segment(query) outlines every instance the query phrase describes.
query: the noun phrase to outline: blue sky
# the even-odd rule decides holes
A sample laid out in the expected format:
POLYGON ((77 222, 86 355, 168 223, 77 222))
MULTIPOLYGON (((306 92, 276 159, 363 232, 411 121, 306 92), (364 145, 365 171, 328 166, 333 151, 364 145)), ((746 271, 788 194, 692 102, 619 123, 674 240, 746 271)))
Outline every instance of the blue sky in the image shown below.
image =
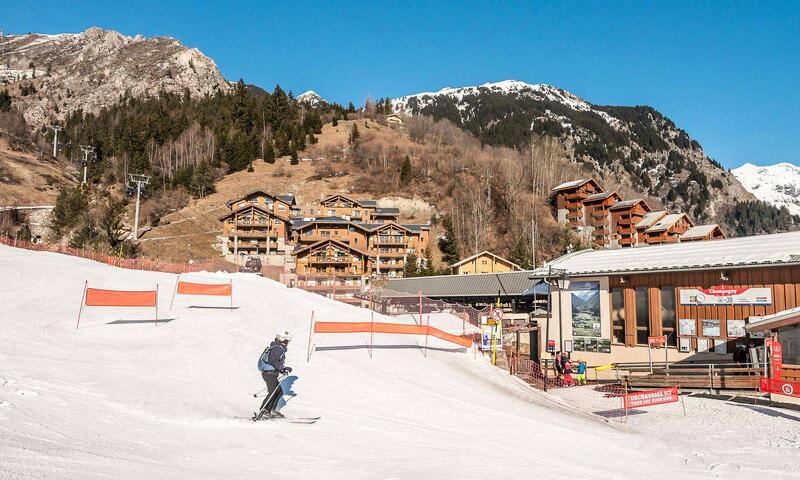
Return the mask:
POLYGON ((767 164, 785 161, 800 164, 800 138, 796 119, 800 106, 800 3, 784 2, 432 2, 213 2, 130 2, 8 2, 0 13, 0 27, 9 33, 41 32, 45 33, 78 32, 95 25, 129 34, 172 36, 214 58, 228 80, 243 79, 270 90, 276 83, 298 94, 311 88, 332 101, 362 103, 367 95, 378 98, 509 79, 551 84, 567 89, 595 104, 651 105, 675 121, 702 144, 707 153, 731 169, 745 162, 767 164))

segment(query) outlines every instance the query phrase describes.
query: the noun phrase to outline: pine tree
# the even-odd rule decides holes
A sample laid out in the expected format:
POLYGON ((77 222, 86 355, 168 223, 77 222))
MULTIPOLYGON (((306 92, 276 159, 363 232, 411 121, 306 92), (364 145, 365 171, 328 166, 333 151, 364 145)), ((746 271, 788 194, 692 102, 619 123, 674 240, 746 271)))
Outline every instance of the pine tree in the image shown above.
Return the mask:
POLYGON ((360 134, 357 125, 354 123, 351 128, 351 131, 348 142, 352 148, 354 148, 359 145, 358 144, 360 138, 360 134))
POLYGON ((407 255, 405 260, 404 267, 404 277, 414 277, 418 276, 419 272, 418 257, 412 252, 407 255))
POLYGON ((275 164, 275 153, 271 142, 267 141, 265 146, 264 155, 264 162, 270 164, 275 164))
POLYGON ((356 110, 351 100, 348 104, 347 113, 356 113, 356 110))
POLYGON ((460 254, 451 218, 449 215, 444 217, 443 221, 443 225, 445 229, 445 235, 439 238, 438 244, 439 248, 442 253, 442 262, 448 265, 458 262, 460 259, 460 254))
POLYGON ((401 167, 400 174, 400 185, 406 185, 410 181, 411 177, 412 169, 409 157, 406 155, 401 167))
POLYGON ((120 202, 110 200, 101 218, 101 226, 104 236, 112 251, 118 247, 121 243, 120 237, 122 232, 121 216, 124 211, 124 205, 120 202))
MULTIPOLYGON (((338 126, 338 115, 335 115, 332 120, 332 126, 334 127, 338 126)), ((2 98, 1 96, 0 98, 2 98)))
POLYGON ((290 155, 291 159, 290 162, 291 165, 295 165, 299 164, 299 160, 297 150, 292 150, 290 155))
POLYGON ((431 252, 429 247, 426 247, 423 252, 422 264, 420 270, 420 276, 430 276, 435 275, 438 273, 434 266, 431 252))

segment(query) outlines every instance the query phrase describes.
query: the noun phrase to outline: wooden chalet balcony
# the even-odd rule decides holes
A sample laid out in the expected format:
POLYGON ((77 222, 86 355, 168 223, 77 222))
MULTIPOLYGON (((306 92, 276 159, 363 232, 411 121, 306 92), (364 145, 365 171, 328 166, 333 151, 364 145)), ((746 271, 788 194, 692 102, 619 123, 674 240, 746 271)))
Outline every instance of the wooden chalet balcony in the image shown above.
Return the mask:
POLYGON ((592 233, 595 236, 603 236, 610 235, 611 233, 609 229, 605 228, 595 228, 592 233))
POLYGON ((277 238, 279 234, 272 232, 263 232, 248 230, 240 230, 237 232, 231 232, 231 236, 237 235, 240 240, 244 238, 277 238))
POLYGON ((407 241, 405 237, 395 236, 390 237, 377 237, 375 244, 384 246, 392 245, 405 245, 407 241))
POLYGON ((627 217, 617 217, 616 223, 619 225, 629 226, 633 223, 631 218, 627 217))
POLYGON ((331 235, 325 235, 316 234, 312 235, 300 235, 300 242, 307 243, 314 243, 319 241, 328 240, 336 240, 345 243, 349 243, 349 239, 345 236, 331 235))
POLYGON ((616 233, 617 233, 623 236, 628 235, 632 235, 636 232, 634 228, 627 227, 629 228, 619 227, 619 225, 616 229, 616 233))
POLYGON ((311 264, 338 265, 346 265, 350 264, 354 262, 351 257, 322 256, 310 256, 308 262, 311 264))
POLYGON ((393 264, 391 263, 380 261, 382 262, 376 262, 378 267, 382 270, 401 270, 405 267, 404 266, 403 262, 397 262, 393 264))
POLYGON ((374 250, 370 253, 374 256, 379 256, 382 258, 403 258, 406 254, 402 251, 388 252, 382 252, 375 250, 374 250))

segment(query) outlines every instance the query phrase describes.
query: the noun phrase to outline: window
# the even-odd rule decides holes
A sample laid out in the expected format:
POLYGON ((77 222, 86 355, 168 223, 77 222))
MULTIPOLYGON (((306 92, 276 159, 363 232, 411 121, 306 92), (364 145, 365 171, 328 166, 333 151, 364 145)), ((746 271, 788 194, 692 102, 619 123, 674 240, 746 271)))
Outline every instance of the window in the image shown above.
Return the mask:
POLYGON ((660 310, 663 333, 667 338, 667 346, 677 347, 676 316, 676 295, 674 287, 669 286, 660 288, 661 304, 660 310))
POLYGON ((624 297, 624 288, 611 288, 611 307, 612 329, 612 337, 615 343, 625 344, 625 320, 624 297))
POLYGON ((636 343, 642 345, 648 345, 649 327, 649 306, 648 289, 645 287, 636 287, 635 292, 636 329, 636 343))

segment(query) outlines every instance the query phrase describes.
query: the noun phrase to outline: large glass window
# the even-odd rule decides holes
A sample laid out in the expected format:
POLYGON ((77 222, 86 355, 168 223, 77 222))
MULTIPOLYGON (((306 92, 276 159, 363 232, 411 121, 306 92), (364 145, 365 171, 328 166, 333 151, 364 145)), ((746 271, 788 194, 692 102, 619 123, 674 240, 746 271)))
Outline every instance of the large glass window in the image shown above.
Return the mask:
POLYGON ((611 306, 612 328, 612 337, 615 343, 625 344, 625 320, 624 297, 624 288, 611 288, 611 306))
POLYGON ((794 325, 795 326, 786 327, 778 330, 778 337, 783 349, 783 364, 800 365, 800 326, 794 325))
POLYGON ((636 343, 642 345, 648 345, 649 327, 649 304, 648 289, 645 287, 636 287, 635 292, 636 327, 636 343))
POLYGON ((676 314, 676 295, 674 287, 668 287, 661 287, 660 291, 661 303, 660 309, 663 334, 667 336, 667 345, 677 347, 676 314))

